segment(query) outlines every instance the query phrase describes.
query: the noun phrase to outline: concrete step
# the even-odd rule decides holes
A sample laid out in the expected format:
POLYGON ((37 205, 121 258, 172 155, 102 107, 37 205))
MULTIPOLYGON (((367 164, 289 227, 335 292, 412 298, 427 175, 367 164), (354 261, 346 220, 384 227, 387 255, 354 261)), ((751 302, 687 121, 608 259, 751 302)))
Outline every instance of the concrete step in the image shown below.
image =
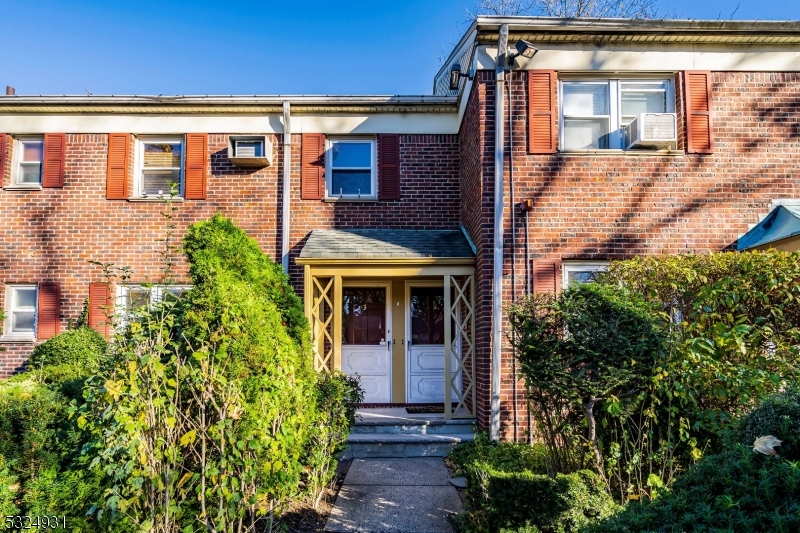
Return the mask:
POLYGON ((474 437, 473 433, 451 434, 389 433, 351 433, 347 441, 347 447, 341 457, 346 459, 361 458, 400 458, 423 457, 442 457, 447 455, 453 447, 463 442, 472 441, 474 437))
POLYGON ((413 421, 405 420, 401 422, 393 421, 358 421, 350 431, 355 434, 413 434, 446 435, 454 434, 459 435, 471 435, 474 431, 474 420, 423 420, 413 421))

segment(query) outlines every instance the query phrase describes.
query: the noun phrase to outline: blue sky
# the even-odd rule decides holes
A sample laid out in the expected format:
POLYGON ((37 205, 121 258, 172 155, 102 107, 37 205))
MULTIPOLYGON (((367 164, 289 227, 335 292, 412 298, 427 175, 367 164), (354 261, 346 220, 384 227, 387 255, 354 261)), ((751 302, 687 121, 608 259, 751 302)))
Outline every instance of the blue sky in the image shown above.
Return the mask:
MULTIPOLYGON (((448 50, 467 26, 465 8, 474 6, 475 0, 337 1, 224 1, 80 0, 58 1, 32 0, 0 0, 4 19, 0 28, 0 86, 11 85, 21 94, 125 94, 430 94, 440 49, 448 50)), ((766 2, 762 0, 659 0, 662 12, 675 10, 683 18, 728 19, 738 4, 734 19, 800 20, 800 0, 766 2)))

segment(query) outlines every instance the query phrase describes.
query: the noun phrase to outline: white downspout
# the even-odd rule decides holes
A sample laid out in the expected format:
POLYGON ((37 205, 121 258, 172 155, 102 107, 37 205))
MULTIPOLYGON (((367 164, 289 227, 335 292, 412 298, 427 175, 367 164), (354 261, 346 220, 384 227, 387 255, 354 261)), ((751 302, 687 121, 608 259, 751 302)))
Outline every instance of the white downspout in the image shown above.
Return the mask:
POLYGON ((283 153, 282 218, 281 253, 281 261, 284 272, 288 275, 289 271, 289 246, 290 224, 290 200, 291 188, 290 184, 291 172, 291 113, 289 101, 283 101, 283 122, 284 126, 283 145, 283 153))
POLYGON ((504 202, 503 191, 504 169, 504 95, 505 69, 507 62, 508 25, 503 23, 499 28, 496 68, 495 102, 493 122, 495 130, 494 179, 494 224, 492 334, 491 375, 490 438, 498 441, 500 430, 500 410, 502 355, 502 319, 503 267, 504 261, 503 248, 504 202))

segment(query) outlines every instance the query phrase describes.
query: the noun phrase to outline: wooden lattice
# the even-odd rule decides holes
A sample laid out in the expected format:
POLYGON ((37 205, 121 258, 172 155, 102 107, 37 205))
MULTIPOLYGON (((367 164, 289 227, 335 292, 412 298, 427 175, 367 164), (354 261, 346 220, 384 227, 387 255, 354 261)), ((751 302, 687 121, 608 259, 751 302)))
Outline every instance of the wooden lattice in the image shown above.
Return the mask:
POLYGON ((315 355, 315 370, 330 372, 332 368, 334 348, 333 335, 333 329, 334 307, 332 302, 334 282, 334 278, 321 279, 312 276, 313 290, 313 297, 311 311, 312 344, 315 355))
POLYGON ((449 320, 445 320, 445 399, 457 397, 456 408, 452 409, 451 401, 445 401, 445 418, 474 418, 476 398, 474 354, 475 354, 474 327, 474 275, 459 277, 445 276, 445 306, 448 311, 449 320), (454 361, 457 368, 451 368, 454 361), (450 331, 454 325, 456 331, 450 331))

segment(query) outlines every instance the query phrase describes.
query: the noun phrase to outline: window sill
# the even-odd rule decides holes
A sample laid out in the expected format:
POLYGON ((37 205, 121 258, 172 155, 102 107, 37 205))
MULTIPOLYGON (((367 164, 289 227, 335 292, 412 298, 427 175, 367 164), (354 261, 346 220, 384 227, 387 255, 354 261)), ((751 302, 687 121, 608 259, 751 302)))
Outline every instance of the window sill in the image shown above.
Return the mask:
POLYGON ((163 203, 169 202, 176 203, 182 203, 185 199, 181 197, 176 197, 161 196, 157 197, 129 197, 127 200, 130 202, 145 202, 156 203, 154 202, 163 203))
POLYGON ((0 337, 0 343, 34 343, 36 339, 34 336, 26 335, 5 335, 0 337))
POLYGON ((649 156, 662 157, 678 157, 686 155, 684 150, 653 150, 635 149, 629 150, 613 149, 591 150, 574 150, 559 150, 559 155, 569 156, 573 155, 578 156, 594 155, 599 156, 614 156, 645 157, 649 156))
POLYGON ((39 184, 13 184, 15 185, 10 185, 3 188, 5 190, 19 190, 36 191, 40 191, 44 188, 39 184))
POLYGON ((369 203, 373 203, 378 202, 378 198, 374 197, 360 197, 362 198, 354 197, 326 197, 322 199, 324 202, 333 203, 349 203, 356 202, 369 203))

